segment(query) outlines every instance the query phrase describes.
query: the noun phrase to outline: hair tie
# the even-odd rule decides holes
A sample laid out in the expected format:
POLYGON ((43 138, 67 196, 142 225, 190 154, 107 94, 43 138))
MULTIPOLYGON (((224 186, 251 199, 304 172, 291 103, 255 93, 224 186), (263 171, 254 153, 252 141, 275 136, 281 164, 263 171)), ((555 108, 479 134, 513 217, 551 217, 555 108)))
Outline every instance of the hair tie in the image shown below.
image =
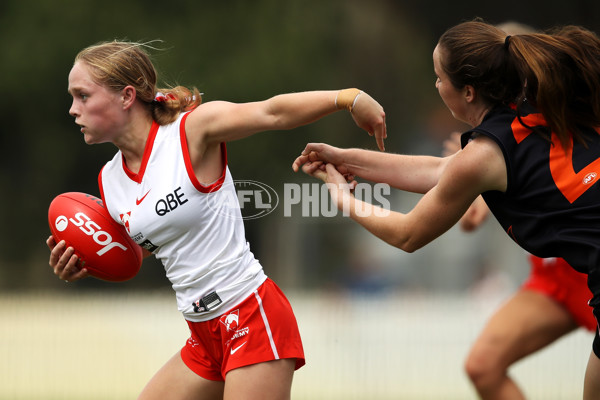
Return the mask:
POLYGON ((507 35, 505 38, 504 45, 504 47, 507 51, 509 47, 509 43, 510 41, 511 35, 507 35))
POLYGON ((167 101, 167 97, 161 92, 157 92, 153 101, 156 102, 163 102, 167 101))
POLYGON ((171 100, 176 100, 176 96, 170 93, 169 93, 165 95, 165 94, 161 92, 157 92, 153 101, 154 102, 165 102, 171 100))

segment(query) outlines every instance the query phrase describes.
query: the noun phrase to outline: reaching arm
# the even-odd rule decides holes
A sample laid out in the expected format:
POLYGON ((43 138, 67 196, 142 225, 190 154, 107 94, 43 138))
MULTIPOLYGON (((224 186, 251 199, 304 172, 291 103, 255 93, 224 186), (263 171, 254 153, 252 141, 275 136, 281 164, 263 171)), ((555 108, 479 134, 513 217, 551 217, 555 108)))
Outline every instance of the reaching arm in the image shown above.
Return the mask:
POLYGON ((326 164, 325 172, 319 168, 312 170, 313 175, 327 182, 333 200, 338 208, 348 213, 350 217, 376 236, 394 246, 408 252, 412 252, 426 245, 448 230, 458 221, 478 195, 489 190, 505 191, 507 182, 505 161, 500 149, 490 138, 478 137, 471 142, 461 152, 450 158, 439 178, 438 182, 426 193, 412 210, 405 214, 383 210, 375 206, 355 199, 351 194, 345 178, 333 164, 326 164))
POLYGON ((324 170, 324 163, 330 163, 335 165, 338 171, 344 175, 357 176, 373 182, 386 183, 395 188, 416 193, 425 193, 436 185, 440 176, 451 157, 443 158, 438 157, 402 155, 376 152, 360 149, 341 149, 322 143, 310 143, 292 165, 293 170, 297 172, 301 168, 310 175, 317 168, 324 170))
POLYGON ((186 122, 186 129, 189 145, 199 148, 213 144, 240 139, 262 131, 275 130, 286 130, 311 123, 325 116, 342 109, 351 109, 351 114, 357 125, 375 137, 380 150, 384 150, 383 140, 387 137, 385 121, 385 114, 382 107, 366 93, 362 92, 356 96, 344 99, 342 105, 338 101, 338 94, 341 102, 343 97, 350 89, 339 91, 315 91, 294 93, 278 95, 264 101, 238 104, 221 101, 208 102, 199 106, 191 113, 186 122))

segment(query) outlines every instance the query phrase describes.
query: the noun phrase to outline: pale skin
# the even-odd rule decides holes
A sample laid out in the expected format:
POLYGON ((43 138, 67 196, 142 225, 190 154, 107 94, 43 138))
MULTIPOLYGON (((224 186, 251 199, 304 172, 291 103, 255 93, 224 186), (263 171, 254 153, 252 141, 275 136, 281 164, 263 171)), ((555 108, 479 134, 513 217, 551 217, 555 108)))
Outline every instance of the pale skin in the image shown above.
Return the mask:
MULTIPOLYGON (((192 163, 196 176, 200 182, 212 182, 219 178, 224 162, 220 148, 220 143, 244 138, 259 132, 273 130, 287 130, 310 123, 339 110, 334 102, 338 91, 332 90, 278 95, 264 101, 240 104, 218 101, 204 103, 191 112, 186 121, 185 128, 192 163)), ((137 172, 141 164, 146 141, 152 122, 152 117, 142 102, 137 99, 135 87, 128 86, 117 92, 92 81, 87 64, 78 61, 70 71, 68 90, 74 100, 69 112, 74 118, 88 144, 111 142, 122 152, 131 171, 137 172)), ((192 372, 183 362, 178 352, 160 369, 143 390, 139 398, 145 400, 158 399, 263 399, 284 400, 290 398, 291 386, 295 363, 293 358, 260 363, 232 370, 226 375, 225 382, 207 380, 192 372)), ((364 91, 356 101, 351 114, 357 125, 375 137, 379 149, 383 151, 386 135, 385 114, 382 107, 364 91)), ((79 266, 75 249, 66 246, 64 241, 56 243, 52 236, 46 241, 51 251, 49 264, 60 279, 70 282, 89 276, 85 266, 79 266)))
MULTIPOLYGON (((324 144, 309 144, 292 165, 293 171, 303 170, 333 184, 330 193, 340 206, 346 201, 349 205, 350 217, 384 241, 407 252, 412 252, 424 246, 454 226, 476 198, 484 191, 493 190, 505 191, 507 182, 505 161, 500 148, 489 138, 481 136, 476 138, 462 151, 448 157, 418 156, 409 156, 393 154, 381 154, 359 149, 340 149, 324 144), (343 174, 358 176, 371 181, 386 183, 398 189, 424 194, 420 202, 408 213, 391 212, 388 216, 378 216, 386 213, 372 213, 360 216, 354 210, 358 209, 357 200, 346 190, 347 182, 343 174)), ((443 100, 456 118, 473 126, 478 125, 489 110, 489 106, 478 97, 473 87, 467 86, 459 90, 452 85, 439 66, 440 53, 437 47, 434 53, 434 67, 437 77, 436 86, 443 100)), ((367 203, 360 206, 370 207, 367 203)))
MULTIPOLYGON (((524 289, 520 289, 493 314, 471 348, 465 364, 466 372, 482 400, 524 400, 525 396, 514 380, 508 374, 508 368, 516 362, 544 348, 559 338, 578 328, 577 324, 567 309, 543 293, 524 289)), ((472 231, 478 228, 486 219, 489 214, 489 209, 482 197, 479 195, 460 220, 461 228, 466 231, 472 231)), ((460 133, 454 131, 444 143, 444 155, 448 156, 460 151, 460 133)))
MULTIPOLYGON (((481 193, 492 190, 504 192, 507 186, 507 174, 505 161, 501 150, 497 144, 485 136, 477 136, 462 150, 446 157, 414 156, 391 154, 381 154, 359 149, 341 149, 321 143, 309 143, 292 165, 293 171, 303 171, 327 183, 332 199, 339 209, 346 211, 351 218, 380 239, 407 252, 413 252, 434 240, 457 223, 481 193), (415 207, 407 213, 393 212, 363 212, 377 207, 356 199, 351 192, 355 181, 347 182, 355 176, 375 182, 386 183, 401 190, 424 194, 415 207)), ((518 294, 516 302, 533 304, 536 310, 546 306, 548 310, 548 320, 540 320, 539 324, 525 325, 522 332, 511 331, 516 324, 503 322, 514 311, 515 303, 508 303, 497 318, 492 319, 483 334, 484 339, 474 344, 474 356, 489 351, 488 346, 498 338, 492 331, 507 335, 507 341, 499 346, 515 350, 510 354, 496 355, 496 360, 502 368, 549 343, 574 329, 573 322, 558 309, 556 304, 548 304, 548 299, 530 297, 530 293, 518 294), (514 344, 515 337, 521 335, 529 336, 545 328, 549 330, 529 344, 514 344)), ((455 118, 474 127, 479 125, 490 108, 477 94, 476 89, 468 85, 460 89, 454 87, 441 67, 443 51, 438 45, 433 52, 434 69, 437 76, 436 86, 442 99, 455 118)), ((584 388, 584 400, 600 398, 600 359, 592 352, 587 367, 584 388)), ((503 376, 490 378, 501 381, 503 397, 488 397, 518 399, 518 388, 503 376)), ((523 309, 522 317, 532 313, 534 309, 523 309)))

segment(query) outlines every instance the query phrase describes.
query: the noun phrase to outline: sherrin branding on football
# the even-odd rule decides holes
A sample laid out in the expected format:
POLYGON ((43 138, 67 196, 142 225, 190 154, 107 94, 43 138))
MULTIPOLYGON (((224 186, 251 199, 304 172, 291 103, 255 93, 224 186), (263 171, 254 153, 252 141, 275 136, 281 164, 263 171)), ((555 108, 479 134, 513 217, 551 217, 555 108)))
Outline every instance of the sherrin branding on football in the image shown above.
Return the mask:
POLYGON ((85 262, 85 267, 91 275, 99 279, 116 282, 124 281, 133 278, 140 269, 143 257, 141 248, 130 238, 123 226, 114 221, 103 205, 101 200, 91 195, 77 192, 69 192, 57 196, 50 205, 48 214, 50 229, 57 242, 64 239, 68 245, 73 247, 81 260, 85 262))
MULTIPOLYGON (((112 240, 112 236, 108 233, 101 230, 102 228, 83 212, 79 212, 75 214, 74 218, 69 218, 68 220, 80 229, 84 233, 89 236, 99 245, 104 247, 97 251, 96 254, 100 256, 104 254, 114 247, 117 247, 127 252, 127 247, 119 243, 112 240)), ((56 228, 60 231, 64 231, 67 227, 65 222, 67 219, 62 215, 57 218, 56 228)))

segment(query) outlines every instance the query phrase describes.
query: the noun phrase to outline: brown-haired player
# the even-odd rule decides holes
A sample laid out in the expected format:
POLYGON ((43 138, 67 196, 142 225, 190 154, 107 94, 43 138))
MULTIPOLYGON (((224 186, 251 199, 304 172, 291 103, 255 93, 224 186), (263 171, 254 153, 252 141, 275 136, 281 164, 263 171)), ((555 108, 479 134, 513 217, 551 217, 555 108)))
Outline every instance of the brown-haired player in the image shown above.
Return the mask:
MULTIPOLYGON (((442 99, 455 118, 472 126, 462 137, 462 151, 448 157, 379 154, 359 149, 340 149, 323 144, 309 144, 292 166, 328 182, 332 199, 356 221, 379 238, 405 251, 412 252, 428 244, 456 224, 478 196, 482 195, 490 210, 510 237, 527 251, 542 258, 561 257, 573 268, 588 275, 588 286, 593 296, 590 302, 597 320, 600 315, 600 97, 600 41, 595 33, 578 26, 567 26, 551 32, 508 35, 496 26, 477 20, 454 25, 441 36, 433 52, 434 70, 437 76, 436 87, 442 99), (399 189, 424 194, 414 208, 406 213, 392 212, 385 216, 374 207, 355 199, 350 190, 354 183, 345 180, 352 175, 376 182, 387 183, 399 189)), ((600 337, 597 329, 584 382, 584 400, 600 399, 600 337)))

